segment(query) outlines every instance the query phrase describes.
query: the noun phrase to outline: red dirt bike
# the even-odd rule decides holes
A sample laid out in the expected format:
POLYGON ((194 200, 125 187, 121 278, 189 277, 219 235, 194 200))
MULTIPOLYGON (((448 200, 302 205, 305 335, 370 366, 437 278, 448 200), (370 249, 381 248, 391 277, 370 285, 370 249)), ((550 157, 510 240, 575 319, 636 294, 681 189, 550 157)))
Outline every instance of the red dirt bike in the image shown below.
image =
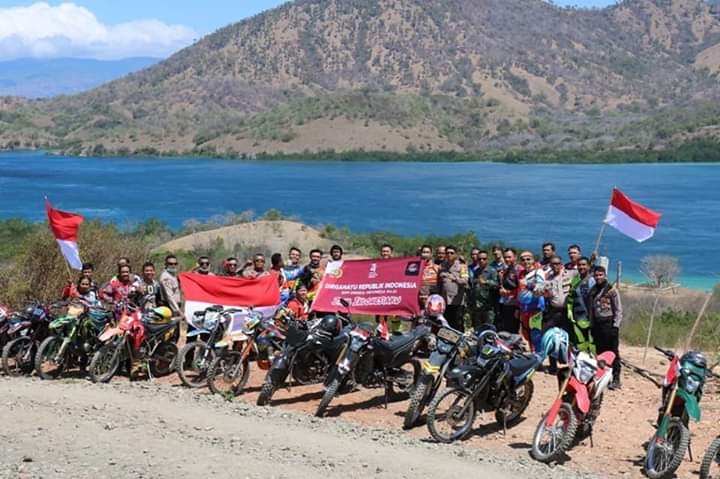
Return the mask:
POLYGON ((562 381, 559 392, 555 401, 548 412, 539 423, 533 438, 531 454, 538 461, 548 463, 556 459, 573 444, 578 432, 585 436, 590 436, 592 445, 592 427, 599 414, 604 393, 612 379, 612 364, 616 355, 611 352, 604 352, 595 358, 586 352, 571 355, 570 367, 562 370, 566 376, 562 381))
POLYGON ((120 369, 123 364, 127 363, 129 374, 132 363, 139 361, 146 363, 150 378, 164 376, 172 372, 178 350, 176 344, 179 320, 167 318, 153 311, 143 314, 136 308, 126 304, 121 306, 120 319, 115 327, 108 326, 100 335, 99 339, 103 344, 94 354, 90 363, 89 370, 90 377, 93 382, 109 382, 120 369))

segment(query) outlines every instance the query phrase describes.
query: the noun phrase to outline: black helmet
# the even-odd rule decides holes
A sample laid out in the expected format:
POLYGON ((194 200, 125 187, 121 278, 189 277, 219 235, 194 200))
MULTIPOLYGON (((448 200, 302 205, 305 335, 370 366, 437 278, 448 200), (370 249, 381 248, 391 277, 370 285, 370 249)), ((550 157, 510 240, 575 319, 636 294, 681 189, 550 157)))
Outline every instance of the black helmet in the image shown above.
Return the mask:
POLYGON ((707 367, 707 361, 703 354, 698 352, 693 351, 689 351, 683 355, 680 359, 681 362, 688 362, 693 365, 699 368, 706 369, 707 367))
POLYGON ((27 320, 34 321, 41 321, 46 318, 47 313, 44 307, 39 303, 31 303, 24 308, 22 314, 27 320))
POLYGON ((334 315, 328 315, 323 317, 318 327, 318 333, 323 336, 334 337, 340 332, 341 328, 341 321, 334 315))

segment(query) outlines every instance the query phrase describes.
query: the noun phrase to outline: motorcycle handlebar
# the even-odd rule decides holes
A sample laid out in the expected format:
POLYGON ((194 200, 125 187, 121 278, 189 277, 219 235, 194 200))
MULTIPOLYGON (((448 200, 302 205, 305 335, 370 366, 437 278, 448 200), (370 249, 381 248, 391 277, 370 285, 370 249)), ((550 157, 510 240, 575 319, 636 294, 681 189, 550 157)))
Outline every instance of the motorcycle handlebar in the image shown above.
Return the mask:
POLYGON ((675 355, 672 351, 668 350, 665 350, 656 346, 653 348, 665 356, 669 359, 672 359, 675 355))

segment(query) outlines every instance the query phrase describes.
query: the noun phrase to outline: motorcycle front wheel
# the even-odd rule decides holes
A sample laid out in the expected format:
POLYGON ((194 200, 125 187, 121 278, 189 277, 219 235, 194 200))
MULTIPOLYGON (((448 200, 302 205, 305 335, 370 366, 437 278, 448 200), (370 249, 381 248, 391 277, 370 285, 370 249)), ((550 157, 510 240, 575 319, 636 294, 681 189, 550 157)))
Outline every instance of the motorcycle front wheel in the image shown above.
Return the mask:
POLYGON ((248 379, 250 372, 249 363, 246 359, 243 363, 239 354, 221 354, 212 361, 208 369, 207 378, 207 383, 210 390, 215 394, 221 395, 230 399, 241 394, 248 379))
POLYGON ((39 377, 44 380, 55 379, 62 373, 65 368, 67 360, 67 353, 58 359, 57 355, 63 343, 63 338, 59 336, 50 336, 43 341, 39 347, 35 357, 35 369, 39 377))
POLYGON ((430 397, 430 391, 434 378, 431 374, 426 374, 420 376, 411 395, 408 407, 405 414, 403 428, 406 429, 411 429, 419 420, 428 402, 433 398, 430 397))
POLYGON ((476 413, 475 405, 468 392, 461 389, 448 389, 435 398, 429 406, 427 418, 428 429, 433 438, 439 442, 448 443, 464 438, 469 432, 474 422, 476 413))
POLYGON ((89 374, 90 378, 93 383, 106 383, 110 381, 119 370, 121 352, 117 349, 123 346, 115 341, 101 346, 95 353, 90 361, 89 370, 89 374))
POLYGON ((704 455, 700 471, 700 479, 716 479, 720 478, 720 436, 713 441, 704 455))
POLYGON ((201 341, 195 341, 186 344, 180 351, 177 357, 176 371, 183 385, 190 388, 199 388, 207 385, 207 372, 211 363, 215 357, 215 353, 213 349, 209 348, 207 344, 201 341))
POLYGON ((537 427, 533 439, 531 453, 532 457, 537 460, 544 463, 548 463, 558 458, 562 453, 568 449, 574 440, 578 425, 575 413, 571 405, 567 403, 562 403, 559 409, 553 424, 547 425, 547 415, 544 415, 537 427))
POLYGON ((666 433, 664 438, 653 437, 648 446, 645 463, 645 474, 651 479, 660 479, 669 477, 675 472, 682 462, 684 458, 688 448, 690 436, 689 431, 680 418, 674 417, 668 421, 666 433))
POLYGON ((532 381, 528 380, 515 388, 507 403, 502 410, 497 410, 495 413, 496 422, 501 425, 505 424, 509 426, 515 425, 519 420, 527 408, 532 398, 534 391, 534 385, 532 381))

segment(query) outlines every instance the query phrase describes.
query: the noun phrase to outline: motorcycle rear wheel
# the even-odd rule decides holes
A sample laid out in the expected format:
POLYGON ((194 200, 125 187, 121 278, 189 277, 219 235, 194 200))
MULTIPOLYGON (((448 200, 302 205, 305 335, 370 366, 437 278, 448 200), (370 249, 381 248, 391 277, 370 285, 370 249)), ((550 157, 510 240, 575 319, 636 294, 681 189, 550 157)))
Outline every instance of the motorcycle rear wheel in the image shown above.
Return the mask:
POLYGON ((720 436, 713 441, 704 455, 700 471, 700 479, 715 479, 720 478, 720 436))
POLYGON ((55 379, 61 375, 65 367, 68 360, 67 353, 61 358, 59 362, 55 361, 56 356, 63 342, 63 338, 59 336, 50 336, 43 341, 39 347, 35 357, 35 369, 39 377, 44 380, 55 379))
POLYGON ((161 377, 166 376, 172 373, 174 369, 178 353, 178 349, 175 343, 164 342, 157 346, 149 361, 149 370, 152 377, 161 377))
POLYGON ((117 350, 119 346, 115 341, 102 346, 95 353, 90 361, 89 370, 89 374, 90 378, 93 383, 106 383, 110 381, 119 370, 121 352, 117 350))
POLYGON ((475 405, 468 392, 455 388, 446 390, 436 397, 429 406, 427 417, 427 423, 430 434, 437 442, 448 443, 463 439, 469 432, 474 422, 476 414, 475 405))
POLYGON ((420 360, 413 358, 395 368, 394 379, 390 384, 390 388, 392 395, 396 398, 404 399, 412 394, 422 371, 420 360))
POLYGON ((661 479, 669 477, 675 472, 682 462, 687 452, 690 436, 689 431, 680 418, 674 417, 669 420, 666 433, 665 439, 659 441, 654 436, 650 441, 647 451, 645 461, 645 474, 651 479, 661 479))
POLYGON ((2 352, 2 366, 3 370, 7 376, 14 377, 31 373, 34 367, 34 356, 36 345, 30 337, 25 336, 14 339, 5 345, 2 352))
POLYGON ((241 394, 249 377, 250 370, 248 361, 241 362, 238 354, 221 354, 212 361, 208 369, 207 378, 207 383, 210 390, 215 394, 226 396, 229 399, 237 396, 241 394))
POLYGON ((574 440, 578 425, 575 413, 571 405, 567 403, 562 403, 552 426, 548 427, 546 424, 547 413, 540 421, 533 437, 531 452, 532 457, 540 462, 549 463, 558 458, 562 453, 568 449, 574 440), (550 435, 550 440, 547 444, 542 440, 546 432, 550 435))
POLYGON ((183 385, 190 388, 198 388, 207 386, 207 372, 212 361, 215 357, 215 352, 205 342, 199 341, 195 341, 186 344, 178 353, 176 365, 175 364, 176 371, 183 385))
POLYGON ((505 411, 497 410, 495 413, 496 422, 501 425, 505 424, 509 426, 515 425, 519 420, 527 408, 532 398, 534 391, 534 384, 532 380, 529 380, 515 388, 513 392, 514 396, 509 401, 507 405, 508 413, 506 416, 505 411))

